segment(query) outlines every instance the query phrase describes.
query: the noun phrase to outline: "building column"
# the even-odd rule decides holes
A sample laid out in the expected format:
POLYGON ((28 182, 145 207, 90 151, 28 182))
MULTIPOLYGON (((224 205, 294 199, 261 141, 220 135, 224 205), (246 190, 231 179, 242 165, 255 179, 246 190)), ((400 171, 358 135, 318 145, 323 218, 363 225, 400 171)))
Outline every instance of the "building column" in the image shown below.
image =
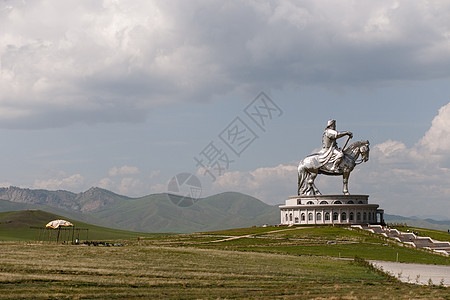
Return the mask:
MULTIPOLYGON (((381 225, 385 224, 384 221, 384 211, 383 209, 379 209, 376 211, 377 213, 380 217, 380 223, 381 225)), ((377 218, 378 220, 378 215, 377 218)))

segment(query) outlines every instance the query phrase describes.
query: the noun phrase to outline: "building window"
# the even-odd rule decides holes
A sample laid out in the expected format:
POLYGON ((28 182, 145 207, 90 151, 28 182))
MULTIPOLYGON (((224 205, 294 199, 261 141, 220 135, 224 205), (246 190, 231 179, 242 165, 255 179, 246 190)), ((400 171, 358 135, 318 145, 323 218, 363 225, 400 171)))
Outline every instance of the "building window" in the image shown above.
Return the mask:
POLYGON ((293 218, 292 213, 290 213, 289 217, 289 221, 293 222, 292 221, 292 216, 293 218))
POLYGON ((350 212, 349 216, 349 220, 352 221, 354 220, 354 213, 352 212, 350 212))
POLYGON ((295 217, 295 223, 299 223, 299 221, 298 217, 295 217))
POLYGON ((320 204, 328 204, 328 202, 326 201, 321 201, 320 204))
POLYGON ((361 214, 359 211, 357 214, 357 221, 360 221, 361 219, 361 214))
POLYGON ((367 215, 365 211, 363 214, 363 220, 366 221, 367 219, 367 215))
POLYGON ((354 201, 351 200, 346 203, 348 204, 354 204, 354 201))
POLYGON ((316 215, 316 219, 317 221, 321 221, 321 213, 317 213, 316 215))
POLYGON ((313 205, 315 203, 313 201, 309 201, 305 204, 309 205, 313 205))
POLYGON ((338 219, 339 214, 336 212, 334 212, 333 215, 333 220, 335 221, 339 220, 338 219))
POLYGON ((288 220, 288 214, 286 212, 285 219, 287 222, 288 220))
POLYGON ((311 213, 308 214, 308 219, 309 221, 313 221, 313 214, 311 213))
POLYGON ((358 204, 363 204, 363 202, 362 201, 358 201, 358 204))
POLYGON ((301 221, 305 221, 305 215, 303 212, 301 215, 301 221))
POLYGON ((334 204, 342 204, 342 202, 340 201, 334 201, 334 204))
POLYGON ((347 219, 346 212, 342 212, 341 217, 341 221, 345 221, 347 219))
POLYGON ((325 214, 325 221, 329 221, 330 219, 330 214, 331 213, 327 212, 325 214))

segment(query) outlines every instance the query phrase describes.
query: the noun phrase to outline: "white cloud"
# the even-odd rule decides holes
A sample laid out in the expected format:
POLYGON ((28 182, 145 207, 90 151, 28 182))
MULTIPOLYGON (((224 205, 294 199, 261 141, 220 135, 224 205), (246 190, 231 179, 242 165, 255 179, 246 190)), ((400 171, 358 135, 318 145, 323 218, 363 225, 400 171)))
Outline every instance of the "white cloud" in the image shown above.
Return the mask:
POLYGON ((75 174, 67 177, 62 177, 46 179, 42 180, 39 179, 35 180, 33 188, 37 189, 60 190, 77 190, 84 186, 84 177, 79 174, 75 174))
POLYGON ((152 170, 149 176, 149 180, 151 180, 157 178, 159 175, 160 177, 161 171, 159 170, 154 170, 153 172, 152 170))
POLYGON ((405 80, 447 78, 450 74, 450 54, 448 40, 450 34, 449 3, 441 1, 427 3, 412 1, 346 1, 342 2, 292 1, 247 1, 243 2, 215 1, 123 1, 67 1, 49 4, 45 1, 22 2, 10 1, 0 3, 0 126, 30 128, 65 126, 75 122, 141 122, 154 107, 187 101, 207 101, 215 96, 235 91, 254 91, 266 87, 277 88, 286 85, 310 84, 319 85, 337 84, 341 86, 379 83, 394 80, 405 80))
POLYGON ((103 178, 98 182, 98 186, 115 192, 124 195, 133 197, 136 196, 142 196, 143 194, 144 186, 139 178, 135 177, 141 173, 137 167, 125 165, 121 167, 114 167, 110 169, 108 173, 109 177, 103 178))
POLYGON ((438 115, 433 119, 432 124, 430 128, 426 133, 424 137, 420 140, 417 146, 419 152, 423 153, 429 157, 437 158, 441 160, 444 159, 448 159, 448 153, 450 150, 450 103, 440 108, 438 115))
POLYGON ((167 191, 167 184, 157 183, 152 185, 151 185, 149 189, 149 193, 151 194, 158 193, 166 193, 167 191))
POLYGON ((119 193, 123 195, 126 195, 135 196, 139 194, 136 192, 142 188, 142 182, 138 179, 130 177, 126 177, 121 180, 121 181, 118 188, 119 193))
POLYGON ((9 182, 0 182, 0 187, 4 188, 2 187, 9 187, 13 185, 9 182))
POLYGON ((101 188, 113 191, 115 187, 114 184, 114 182, 109 178, 103 178, 99 180, 99 182, 95 185, 101 188))
POLYGON ((287 197, 296 193, 297 166, 291 165, 281 165, 274 167, 259 168, 251 171, 234 171, 225 173, 214 181, 211 186, 211 190, 206 191, 210 193, 217 193, 227 191, 237 191, 251 195, 267 203, 274 204, 282 203, 287 197))
POLYGON ((167 183, 162 183, 163 179, 160 170, 154 170, 147 174, 142 174, 138 168, 136 167, 124 165, 125 166, 111 168, 108 173, 109 177, 105 177, 99 180, 95 185, 102 188, 130 197, 138 197, 147 195, 153 193, 162 193, 167 191, 167 183))
POLYGON ((114 176, 133 175, 141 173, 137 167, 124 165, 125 166, 119 167, 121 168, 114 167, 109 170, 109 176, 114 176))
POLYGON ((102 179, 98 181, 97 186, 114 192, 119 194, 131 197, 137 197, 145 195, 148 193, 145 186, 139 178, 131 177, 127 177, 112 179, 107 177, 102 179))
POLYGON ((374 149, 380 151, 383 157, 389 158, 397 155, 401 153, 406 150, 406 146, 402 142, 389 140, 388 141, 378 144, 374 147, 374 149))

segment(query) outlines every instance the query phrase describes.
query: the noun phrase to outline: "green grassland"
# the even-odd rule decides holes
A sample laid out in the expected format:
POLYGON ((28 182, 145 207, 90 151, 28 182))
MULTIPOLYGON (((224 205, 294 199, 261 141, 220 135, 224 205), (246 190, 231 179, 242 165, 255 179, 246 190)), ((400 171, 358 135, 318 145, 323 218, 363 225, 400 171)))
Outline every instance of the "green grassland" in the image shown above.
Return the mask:
MULTIPOLYGON (((398 245, 393 241, 368 232, 339 227, 256 227, 190 234, 148 234, 139 241, 135 237, 144 235, 137 233, 112 231, 109 237, 121 243, 123 247, 90 246, 43 242, 25 238, 20 241, 0 241, 0 298, 8 299, 65 298, 91 299, 122 298, 215 299, 219 298, 312 299, 450 299, 450 288, 441 286, 421 286, 403 283, 371 267, 364 259, 394 260, 399 252, 399 261, 449 265, 450 258, 398 245)), ((0 223, 9 220, 10 229, 14 219, 11 214, 3 218, 0 214, 0 223)), ((100 227, 98 232, 103 238, 107 231, 100 227)), ((25 232, 24 227, 17 226, 19 232, 25 232)), ((4 237, 13 233, 12 228, 4 237)))
MULTIPOLYGON (((42 230, 48 222, 57 219, 63 219, 72 223, 76 229, 88 229, 87 234, 85 230, 79 233, 82 240, 88 239, 93 240, 106 240, 127 239, 153 235, 155 234, 142 233, 108 228, 93 225, 50 213, 39 210, 26 210, 24 211, 0 212, 0 241, 31 241, 42 240, 43 235, 42 230)), ((71 240, 72 236, 68 231, 65 235, 61 234, 61 236, 71 240)), ((51 236, 53 240, 55 240, 57 229, 54 229, 51 236)), ((46 240, 50 237, 49 231, 46 234, 46 240)))
POLYGON ((352 261, 339 260, 328 257, 233 251, 175 246, 177 247, 159 246, 143 243, 132 242, 123 247, 106 247, 13 243, 0 243, 0 282, 1 298, 62 298, 69 297, 93 299, 98 298, 264 298, 310 299, 315 298, 354 299, 380 298, 395 299, 444 299, 450 297, 450 289, 434 286, 418 286, 401 283, 366 266, 352 261))
POLYGON ((170 241, 171 245, 188 246, 202 248, 270 253, 297 255, 323 256, 339 258, 351 258, 358 257, 369 260, 396 261, 398 256, 398 262, 450 265, 450 258, 423 250, 402 246, 393 240, 362 230, 350 230, 349 228, 328 226, 324 227, 296 227, 292 228, 274 227, 239 229, 199 234, 173 236, 170 241), (255 234, 250 234, 253 229, 255 234), (240 230, 242 234, 238 235, 240 230))

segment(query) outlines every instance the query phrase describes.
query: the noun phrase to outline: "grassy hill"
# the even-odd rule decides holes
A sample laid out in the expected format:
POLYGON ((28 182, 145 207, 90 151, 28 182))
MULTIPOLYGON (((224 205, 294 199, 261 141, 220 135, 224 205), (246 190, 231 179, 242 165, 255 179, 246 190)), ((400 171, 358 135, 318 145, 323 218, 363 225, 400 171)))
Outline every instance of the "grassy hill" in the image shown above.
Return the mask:
POLYGON ((279 224, 279 207, 268 205, 253 197, 239 193, 228 192, 200 199, 194 205, 187 207, 180 207, 173 204, 170 200, 167 194, 155 194, 140 198, 117 202, 111 205, 104 207, 101 211, 92 212, 92 215, 100 219, 107 219, 113 222, 121 228, 132 230, 151 232, 175 232, 184 233, 232 228, 246 227, 267 224, 279 224))
POLYGON ((47 223, 56 219, 63 219, 71 222, 75 228, 81 228, 88 229, 88 238, 91 240, 111 240, 128 239, 146 236, 152 236, 149 234, 120 230, 97 226, 89 224, 69 218, 39 210, 26 210, 22 211, 0 212, 0 241, 17 241, 26 240, 30 241, 37 240, 39 236, 39 229, 34 229, 29 227, 35 227, 44 228, 47 223))
MULTIPOLYGON (((187 245, 203 248, 209 248, 238 251, 246 251, 298 255, 323 256, 339 258, 351 258, 358 257, 371 260, 396 261, 398 252, 398 262, 450 265, 450 258, 418 249, 398 245, 394 239, 390 239, 378 234, 374 234, 365 230, 353 229, 335 226, 310 226, 276 227, 270 227, 236 229, 202 233, 191 235, 195 239, 195 243, 184 238, 178 241, 178 246, 187 245)), ((175 243, 174 238, 171 243, 175 243)))
POLYGON ((87 213, 83 213, 78 211, 68 210, 43 204, 21 203, 14 202, 6 200, 0 200, 0 213, 5 212, 27 210, 38 210, 43 211, 57 215, 61 215, 67 218, 75 219, 86 223, 93 224, 105 227, 120 229, 115 223, 110 221, 106 219, 101 219, 97 218, 91 214, 87 213))
MULTIPOLYGON (((104 227, 136 231, 161 233, 170 232, 185 233, 257 226, 265 224, 278 224, 280 220, 279 208, 265 203, 253 197, 244 194, 233 192, 228 192, 199 199, 191 206, 183 207, 175 205, 170 199, 176 195, 169 195, 165 193, 155 194, 137 198, 122 196, 101 188, 91 188, 84 192, 76 194, 68 191, 55 191, 24 189, 15 187, 0 188, 0 211, 35 209, 44 211, 104 227)), ((447 231, 450 227, 450 221, 421 220, 413 217, 409 218, 385 214, 385 220, 389 223, 399 223, 419 227, 447 231)))
POLYGON ((184 233, 232 228, 255 226, 265 224, 279 224, 279 207, 268 205, 253 197, 239 193, 231 192, 224 193, 200 199, 192 206, 182 207, 175 205, 170 198, 176 196, 163 193, 150 195, 138 198, 132 198, 121 196, 106 190, 98 188, 92 188, 85 192, 77 194, 64 191, 54 191, 23 189, 15 187, 0 188, 0 211, 5 211, 31 209, 37 209, 65 216, 100 226, 128 230, 146 232, 173 232, 184 233))
POLYGON ((450 265, 450 258, 407 247, 401 247, 379 235, 363 231, 327 226, 294 227, 255 227, 203 233, 162 235, 138 241, 128 241, 124 247, 89 247, 55 244, 0 243, 0 262, 2 296, 9 299, 36 298, 48 299, 53 298, 139 298, 202 299, 207 298, 248 299, 450 299, 450 289, 437 282, 426 286, 403 283, 373 267, 361 258, 395 260, 398 252, 399 261, 450 265))

